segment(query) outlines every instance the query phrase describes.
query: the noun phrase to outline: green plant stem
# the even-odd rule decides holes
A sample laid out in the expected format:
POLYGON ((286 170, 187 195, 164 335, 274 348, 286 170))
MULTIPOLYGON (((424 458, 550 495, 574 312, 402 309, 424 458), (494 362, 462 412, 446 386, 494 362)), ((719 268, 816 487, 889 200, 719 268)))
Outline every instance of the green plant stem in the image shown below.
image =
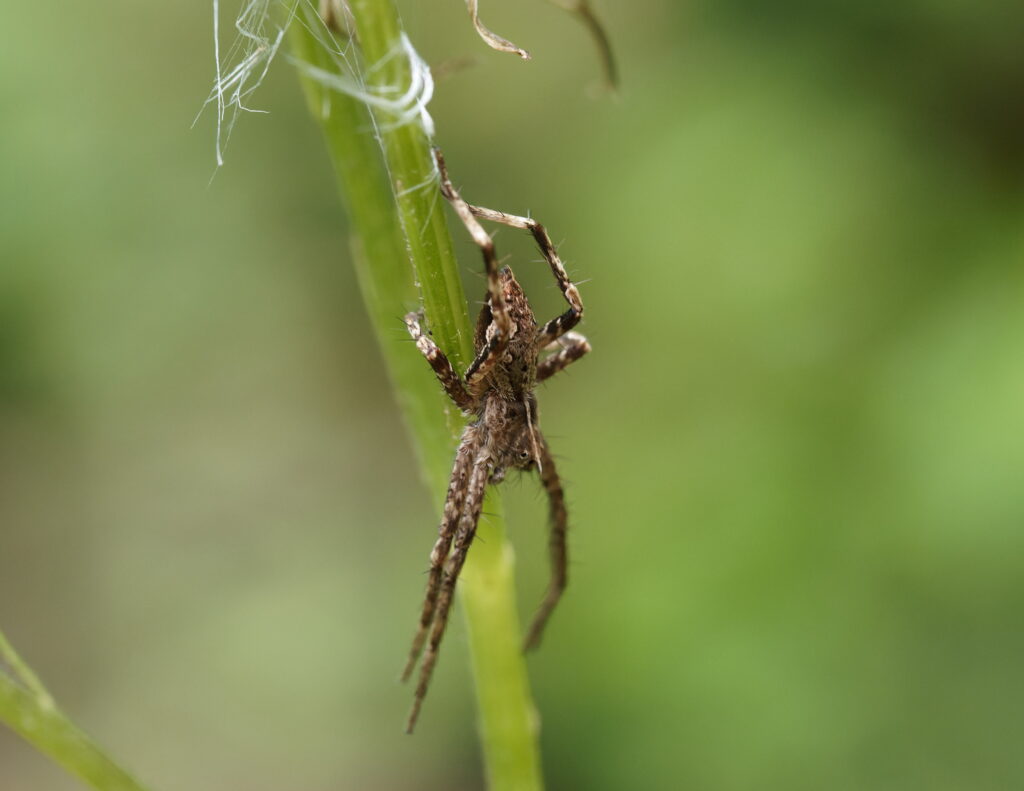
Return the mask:
POLYGON ((0 719, 32 745, 70 772, 100 791, 144 791, 142 786, 108 757, 57 708, 50 694, 4 636, 0 632, 0 719), (13 676, 3 672, 3 666, 9 668, 13 676))
MULTIPOLYGON (((341 191, 351 218, 353 255, 359 283, 393 383, 415 443, 424 474, 440 514, 462 418, 446 400, 428 367, 413 345, 397 342, 398 317, 422 304, 434 338, 461 370, 472 356, 472 329, 434 173, 430 142, 418 123, 393 126, 393 117, 378 117, 380 144, 368 132, 372 125, 369 113, 362 101, 326 90, 306 76, 303 82, 312 113, 322 125, 341 191)), ((491 791, 536 791, 542 788, 535 710, 520 648, 520 632, 514 588, 514 554, 507 542, 498 499, 490 494, 484 510, 491 515, 481 527, 483 540, 475 542, 460 578, 459 595, 468 625, 486 772, 491 791)), ((364 62, 376 66, 369 72, 370 87, 407 86, 411 77, 406 58, 392 56, 400 47, 400 26, 393 0, 354 0, 351 5, 364 62)), ((293 47, 297 57, 326 69, 330 64, 315 38, 301 25, 291 26, 293 47)))

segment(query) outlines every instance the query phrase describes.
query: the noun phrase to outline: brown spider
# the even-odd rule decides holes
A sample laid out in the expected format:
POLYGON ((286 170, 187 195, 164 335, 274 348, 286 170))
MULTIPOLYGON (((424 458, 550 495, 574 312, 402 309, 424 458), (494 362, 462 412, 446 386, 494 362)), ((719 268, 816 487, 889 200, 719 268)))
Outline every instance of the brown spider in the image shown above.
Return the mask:
POLYGON ((534 387, 591 350, 585 337, 570 331, 582 318, 583 306, 576 286, 571 282, 544 227, 534 220, 467 204, 451 184, 441 151, 434 149, 442 191, 482 251, 488 280, 487 296, 475 329, 476 356, 462 378, 422 327, 422 311, 405 316, 408 331, 432 367, 448 396, 471 420, 464 430, 456 455, 436 542, 433 548, 425 598, 419 624, 401 680, 409 679, 426 641, 427 645, 406 732, 412 731, 427 691, 450 612, 455 586, 476 531, 487 484, 502 481, 508 468, 537 469, 549 498, 551 526, 550 547, 552 574, 550 587, 526 635, 524 651, 536 646, 567 581, 566 527, 567 515, 562 487, 549 448, 539 429, 534 387), (479 224, 477 217, 532 232, 570 308, 539 328, 525 294, 508 266, 500 270, 492 239, 479 224), (540 360, 542 349, 555 352, 540 360))

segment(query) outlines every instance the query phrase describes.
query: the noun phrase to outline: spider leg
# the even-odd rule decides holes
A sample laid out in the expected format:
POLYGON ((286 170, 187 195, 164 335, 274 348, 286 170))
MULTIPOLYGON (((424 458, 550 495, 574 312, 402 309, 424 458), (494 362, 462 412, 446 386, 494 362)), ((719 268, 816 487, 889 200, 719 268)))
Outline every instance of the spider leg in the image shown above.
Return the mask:
POLYGON ((532 218, 518 216, 487 208, 467 204, 468 210, 477 217, 519 229, 527 230, 532 234, 549 266, 569 306, 568 310, 547 322, 538 334, 537 345, 542 347, 555 340, 573 328, 583 316, 583 303, 576 285, 572 283, 558 254, 555 246, 543 225, 532 218))
POLYGON ((499 277, 499 264, 493 241, 475 218, 469 206, 462 198, 450 180, 443 155, 439 149, 434 148, 434 156, 439 170, 442 195, 450 202, 482 253, 488 281, 488 291, 494 328, 482 350, 466 371, 465 378, 467 387, 472 390, 475 383, 483 378, 503 356, 512 332, 513 324, 508 311, 499 277))
POLYGON ((446 356, 428 334, 424 332, 420 324, 423 317, 422 312, 413 312, 407 314, 404 319, 408 332, 415 342, 417 347, 427 360, 450 399, 463 411, 469 411, 472 407, 473 401, 461 379, 446 356))
POLYGON ((405 681, 409 678, 420 655, 436 610, 443 569, 462 512, 474 462, 479 453, 483 433, 475 426, 468 426, 456 454, 437 539, 430 555, 430 567, 425 596, 419 623, 401 679, 405 681))
POLYGON ((573 362, 579 359, 591 350, 591 346, 585 337, 578 333, 569 331, 551 345, 560 348, 557 352, 545 358, 538 364, 536 378, 538 382, 546 379, 563 369, 573 362))
POLYGON ((444 576, 439 592, 433 624, 420 672, 420 676, 407 724, 406 732, 411 733, 418 717, 437 659, 438 649, 445 631, 452 602, 455 586, 476 531, 480 515, 486 487, 491 469, 490 457, 486 451, 481 451, 475 459, 465 499, 464 508, 454 543, 454 547, 444 566, 444 576))
POLYGON ((541 479, 549 499, 551 530, 549 542, 552 575, 548 591, 535 615, 524 642, 524 651, 533 649, 539 645, 545 625, 558 602, 567 584, 567 552, 566 537, 568 517, 562 487, 554 462, 547 445, 542 436, 538 435, 541 456, 540 473, 541 479))

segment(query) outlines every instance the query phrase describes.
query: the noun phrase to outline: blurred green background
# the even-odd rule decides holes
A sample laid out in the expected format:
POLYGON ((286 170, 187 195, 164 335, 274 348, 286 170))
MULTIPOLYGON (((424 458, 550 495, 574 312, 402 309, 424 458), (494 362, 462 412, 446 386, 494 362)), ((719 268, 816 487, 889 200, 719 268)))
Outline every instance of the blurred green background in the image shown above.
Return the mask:
MULTIPOLYGON (((472 54, 478 64, 443 81, 431 107, 453 174, 471 201, 542 218, 581 281, 594 353, 542 392, 543 421, 570 487, 572 583, 540 653, 529 659, 550 789, 1007 789, 1024 787, 1024 69, 1024 5, 1008 2, 599 2, 622 67, 621 99, 593 96, 598 64, 587 35, 568 15, 538 0, 486 4, 488 26, 533 51, 530 64, 489 51, 475 36, 459 1, 402 3, 411 38, 430 63, 472 54)), ((214 78, 209 3, 4 3, 0 14, 0 412, 0 624, 75 719, 155 790, 479 789, 481 778, 463 624, 456 618, 416 736, 401 733, 411 691, 395 682, 418 611, 435 523, 358 297, 330 166, 290 66, 281 58, 252 105, 273 113, 242 118, 214 181, 213 115, 188 129, 214 78)), ((544 506, 534 479, 506 486, 524 613, 538 602, 547 576, 544 506)), ((5 729, 0 729, 0 789, 62 791, 81 787, 5 729)), ((505 229, 496 237, 543 315, 559 310, 559 295, 528 241, 505 229)), ((471 299, 477 299, 479 259, 454 225, 471 299)))

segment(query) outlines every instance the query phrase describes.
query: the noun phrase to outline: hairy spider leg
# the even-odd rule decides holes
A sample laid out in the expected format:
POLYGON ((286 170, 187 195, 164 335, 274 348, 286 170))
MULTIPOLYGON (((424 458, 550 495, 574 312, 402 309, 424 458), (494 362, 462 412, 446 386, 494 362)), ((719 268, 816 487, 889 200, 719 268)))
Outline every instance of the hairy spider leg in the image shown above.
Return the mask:
POLYGON ((551 524, 549 546, 552 575, 548 591, 536 613, 524 641, 524 652, 533 649, 539 645, 545 626, 567 585, 568 580, 567 545, 566 540, 568 516, 561 482, 547 443, 538 430, 537 435, 541 453, 540 476, 549 499, 549 516, 551 524))
POLYGON ((558 351, 542 360, 538 365, 536 378, 538 382, 543 381, 562 370, 573 362, 579 359, 591 350, 590 344, 584 336, 578 333, 570 331, 565 333, 563 337, 552 343, 549 347, 558 347, 558 351))
POLYGON ((477 384, 484 379, 504 355, 512 330, 512 320, 509 314, 499 276, 499 265, 493 241, 473 215, 469 207, 452 184, 448 175, 443 154, 435 147, 434 154, 440 175, 442 195, 450 202, 482 253, 488 280, 488 290, 494 330, 467 370, 464 378, 468 390, 472 392, 477 384))
POLYGON ((470 411, 473 406, 473 400, 467 391, 462 380, 443 351, 439 348, 429 335, 422 330, 420 323, 423 318, 422 311, 408 313, 404 319, 408 332, 415 342, 417 347, 427 360, 448 396, 462 411, 470 411))
POLYGON ((583 316, 583 303, 576 285, 572 283, 558 254, 555 246, 543 225, 533 219, 473 205, 466 205, 470 212, 477 217, 519 229, 527 230, 532 234, 549 266, 569 307, 564 313, 548 321, 538 334, 537 341, 538 348, 542 348, 563 335, 574 327, 583 316))
POLYGON ((444 574, 437 600, 435 614, 428 644, 424 655, 413 703, 407 723, 406 732, 411 733, 414 727, 427 691, 436 662, 439 648, 447 624, 456 583, 466 558, 467 553, 475 535, 481 512, 486 487, 491 470, 490 456, 487 449, 479 451, 473 465, 471 476, 452 551, 444 565, 444 574))
POLYGON ((442 571, 463 510, 468 480, 481 448, 483 433, 477 426, 471 425, 466 428, 456 454, 438 533, 438 537, 430 555, 430 566, 425 596, 419 623, 406 664, 401 676, 401 681, 406 681, 410 676, 420 655, 430 627, 433 622, 442 580, 442 571))

